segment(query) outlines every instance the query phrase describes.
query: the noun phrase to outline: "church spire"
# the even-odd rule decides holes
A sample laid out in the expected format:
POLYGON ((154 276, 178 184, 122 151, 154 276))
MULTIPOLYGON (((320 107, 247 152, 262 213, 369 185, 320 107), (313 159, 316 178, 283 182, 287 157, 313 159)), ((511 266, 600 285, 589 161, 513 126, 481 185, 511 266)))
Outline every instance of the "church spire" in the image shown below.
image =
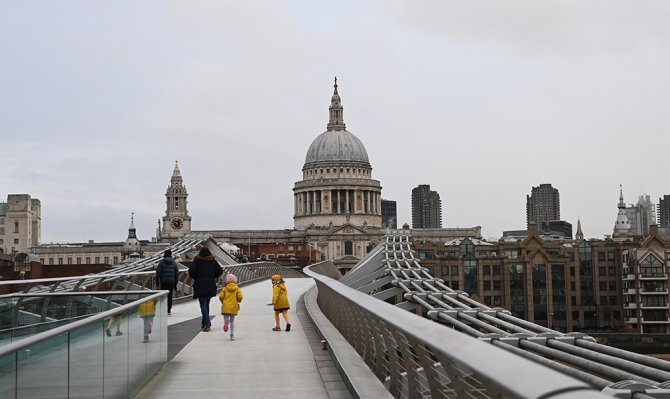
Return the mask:
POLYGON ((175 166, 171 180, 171 185, 174 186, 182 186, 183 182, 178 163, 178 160, 175 161, 175 166))
POLYGON ((136 238, 136 229, 134 225, 134 212, 132 212, 131 215, 131 223, 129 228, 128 237, 129 239, 134 238, 136 238))
POLYGON ((626 212, 626 206, 624 202, 622 191, 622 187, 620 184, 620 196, 618 206, 618 212, 617 219, 613 231, 613 236, 615 237, 627 235, 630 233, 631 226, 630 225, 630 221, 626 212))
POLYGON ((346 126, 343 119, 343 108, 341 104, 341 100, 338 92, 337 77, 335 77, 334 90, 333 95, 331 99, 331 104, 329 108, 329 122, 327 126, 327 131, 336 130, 345 130, 346 126))
POLYGON ((584 237, 582 230, 581 225, 580 219, 578 218, 577 230, 575 236, 576 241, 580 242, 583 241, 584 237))

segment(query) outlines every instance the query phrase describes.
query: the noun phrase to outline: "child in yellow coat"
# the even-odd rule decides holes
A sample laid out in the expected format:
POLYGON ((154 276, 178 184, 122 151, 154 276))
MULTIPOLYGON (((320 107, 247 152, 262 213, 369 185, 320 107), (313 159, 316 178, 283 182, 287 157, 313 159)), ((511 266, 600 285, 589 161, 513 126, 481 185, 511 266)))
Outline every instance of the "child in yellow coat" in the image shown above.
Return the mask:
POLYGON ((286 327, 285 331, 290 331, 291 327, 288 312, 290 308, 287 291, 284 281, 279 274, 271 276, 271 279, 273 287, 273 292, 272 303, 274 310, 275 327, 271 330, 276 331, 281 331, 279 315, 281 313, 286 323, 286 327))
POLYGON ((238 314, 240 307, 239 303, 243 300, 243 293, 237 284, 237 277, 229 273, 226 276, 226 284, 219 294, 219 299, 222 303, 221 308, 221 314, 223 315, 224 321, 223 331, 226 332, 230 329, 230 341, 234 340, 234 324, 235 316, 238 314))
POLYGON ((156 305, 157 301, 158 300, 154 299, 143 303, 139 305, 139 315, 144 321, 144 337, 143 342, 149 342, 149 336, 152 331, 153 320, 155 316, 156 310, 156 305))

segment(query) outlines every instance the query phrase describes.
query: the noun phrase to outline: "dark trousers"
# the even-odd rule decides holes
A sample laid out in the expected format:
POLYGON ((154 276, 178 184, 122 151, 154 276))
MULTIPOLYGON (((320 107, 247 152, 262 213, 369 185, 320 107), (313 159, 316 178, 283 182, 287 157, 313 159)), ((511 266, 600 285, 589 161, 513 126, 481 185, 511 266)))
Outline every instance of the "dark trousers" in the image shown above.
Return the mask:
POLYGON ((168 313, 171 313, 172 306, 173 290, 175 289, 175 285, 165 284, 161 284, 161 290, 168 290, 167 301, 167 307, 168 313))
POLYGON ((199 296, 198 298, 200 306, 202 318, 202 322, 201 323, 202 327, 211 327, 211 321, 209 315, 209 309, 210 299, 212 299, 208 296, 199 296))

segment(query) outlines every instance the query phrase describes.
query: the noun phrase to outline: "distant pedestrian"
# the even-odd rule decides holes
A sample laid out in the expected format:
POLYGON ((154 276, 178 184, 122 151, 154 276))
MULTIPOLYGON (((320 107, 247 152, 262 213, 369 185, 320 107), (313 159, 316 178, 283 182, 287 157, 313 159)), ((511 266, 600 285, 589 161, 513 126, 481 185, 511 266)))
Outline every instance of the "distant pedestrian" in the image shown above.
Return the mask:
POLYGON ((156 269, 156 282, 161 290, 168 290, 168 300, 167 305, 168 315, 171 315, 173 291, 176 287, 177 283, 179 280, 179 269, 177 264, 172 258, 172 251, 169 249, 164 252, 164 257, 159 263, 156 269))
POLYGON ((189 275, 194 280, 193 287, 194 292, 193 297, 199 301, 202 316, 201 331, 208 332, 211 330, 211 321, 209 315, 209 307, 210 299, 215 296, 217 292, 216 279, 223 274, 223 269, 206 246, 202 246, 189 269, 189 275))
POLYGON ((239 313, 240 303, 243 298, 243 293, 237 284, 237 277, 230 273, 226 275, 226 284, 219 294, 219 299, 222 304, 221 307, 221 312, 224 320, 223 331, 226 332, 230 329, 230 339, 231 341, 235 339, 234 334, 234 324, 236 315, 239 313))
POLYGON ((271 330, 276 331, 281 331, 279 314, 281 313, 285 321, 286 325, 285 331, 290 331, 291 327, 288 312, 290 308, 287 291, 284 281, 279 274, 271 276, 271 279, 273 287, 273 292, 272 303, 274 310, 275 327, 271 330))

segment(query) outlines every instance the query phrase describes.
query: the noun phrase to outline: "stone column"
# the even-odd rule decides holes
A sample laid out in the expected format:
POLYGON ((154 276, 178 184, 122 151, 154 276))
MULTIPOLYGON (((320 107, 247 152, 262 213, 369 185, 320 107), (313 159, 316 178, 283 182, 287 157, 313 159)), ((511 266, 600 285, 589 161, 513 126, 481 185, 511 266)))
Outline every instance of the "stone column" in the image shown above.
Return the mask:
POLYGON ((317 191, 312 191, 312 213, 314 214, 318 214, 317 203, 316 199, 317 191))
POLYGON ((307 201, 308 197, 308 193, 305 191, 303 194, 303 215, 307 215, 308 213, 308 203, 307 201))
POLYGON ((347 214, 350 213, 349 198, 349 190, 346 190, 345 193, 345 211, 347 214))
POLYGON ((340 197, 341 190, 337 190, 337 212, 338 214, 341 213, 340 204, 341 206, 340 200, 341 202, 341 195, 340 197))

